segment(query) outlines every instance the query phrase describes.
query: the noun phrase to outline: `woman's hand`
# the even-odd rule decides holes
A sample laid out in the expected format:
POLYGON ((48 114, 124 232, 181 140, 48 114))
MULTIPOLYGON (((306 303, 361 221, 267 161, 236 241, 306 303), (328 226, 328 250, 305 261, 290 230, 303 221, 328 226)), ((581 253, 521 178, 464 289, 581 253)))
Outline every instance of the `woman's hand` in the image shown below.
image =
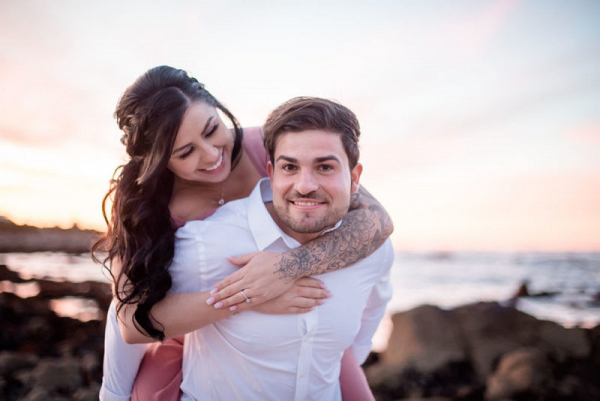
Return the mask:
POLYGON ((323 304, 325 299, 331 297, 331 293, 325 289, 322 281, 312 278, 304 277, 295 281, 290 289, 277 297, 252 308, 255 311, 268 314, 296 314, 309 312, 316 306, 323 304))
POLYGON ((281 256, 278 252, 259 251, 228 259, 231 263, 243 267, 236 272, 230 275, 217 284, 211 292, 212 296, 206 303, 214 304, 215 308, 230 308, 235 306, 237 311, 245 310, 272 299, 284 293, 292 287, 294 280, 286 279, 277 273, 281 256), (246 302, 245 294, 252 302, 246 302))

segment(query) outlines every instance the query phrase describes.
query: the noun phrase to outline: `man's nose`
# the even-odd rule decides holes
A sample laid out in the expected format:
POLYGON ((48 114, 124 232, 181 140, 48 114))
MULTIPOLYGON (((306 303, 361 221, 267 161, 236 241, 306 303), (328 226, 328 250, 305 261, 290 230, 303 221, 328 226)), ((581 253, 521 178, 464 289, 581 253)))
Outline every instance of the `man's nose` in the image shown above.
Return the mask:
POLYGON ((297 178, 295 185, 295 190, 301 194, 306 195, 317 190, 318 188, 318 184, 315 178, 311 172, 307 171, 302 171, 296 176, 297 178))

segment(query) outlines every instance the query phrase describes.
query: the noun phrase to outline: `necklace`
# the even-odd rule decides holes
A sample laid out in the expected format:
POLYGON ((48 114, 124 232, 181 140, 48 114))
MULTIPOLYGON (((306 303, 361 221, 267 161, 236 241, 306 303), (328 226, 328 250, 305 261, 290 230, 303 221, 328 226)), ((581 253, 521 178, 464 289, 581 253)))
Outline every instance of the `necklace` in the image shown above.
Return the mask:
POLYGON ((217 202, 219 206, 221 206, 225 204, 224 193, 225 195, 225 183, 223 183, 222 191, 221 193, 221 197, 217 202))

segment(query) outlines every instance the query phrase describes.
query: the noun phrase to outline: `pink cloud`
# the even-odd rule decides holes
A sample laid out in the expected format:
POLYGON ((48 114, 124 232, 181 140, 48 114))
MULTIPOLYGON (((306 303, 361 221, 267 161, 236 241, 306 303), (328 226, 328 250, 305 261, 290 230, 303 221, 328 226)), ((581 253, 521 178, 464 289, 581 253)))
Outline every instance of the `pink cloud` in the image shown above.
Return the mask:
POLYGON ((566 134, 567 138, 575 141, 584 143, 589 144, 600 145, 600 120, 594 120, 590 121, 583 122, 568 130, 566 134))
POLYGON ((468 19, 463 18, 459 21, 455 21, 453 28, 460 38, 460 42, 466 53, 472 56, 478 56, 485 52, 492 41, 496 38, 498 34, 507 23, 511 15, 523 0, 496 0, 486 4, 481 11, 474 16, 470 15, 468 19))

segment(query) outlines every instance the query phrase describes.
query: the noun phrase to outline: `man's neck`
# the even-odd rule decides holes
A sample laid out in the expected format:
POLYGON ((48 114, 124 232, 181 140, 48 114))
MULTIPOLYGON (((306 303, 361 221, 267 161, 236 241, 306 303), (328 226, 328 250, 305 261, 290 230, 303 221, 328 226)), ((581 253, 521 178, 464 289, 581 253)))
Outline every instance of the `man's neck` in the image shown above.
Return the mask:
POLYGON ((316 233, 299 233, 294 231, 281 220, 275 211, 274 207, 272 202, 265 202, 265 206, 274 221, 282 231, 300 243, 304 244, 320 236, 324 230, 320 231, 316 233))

